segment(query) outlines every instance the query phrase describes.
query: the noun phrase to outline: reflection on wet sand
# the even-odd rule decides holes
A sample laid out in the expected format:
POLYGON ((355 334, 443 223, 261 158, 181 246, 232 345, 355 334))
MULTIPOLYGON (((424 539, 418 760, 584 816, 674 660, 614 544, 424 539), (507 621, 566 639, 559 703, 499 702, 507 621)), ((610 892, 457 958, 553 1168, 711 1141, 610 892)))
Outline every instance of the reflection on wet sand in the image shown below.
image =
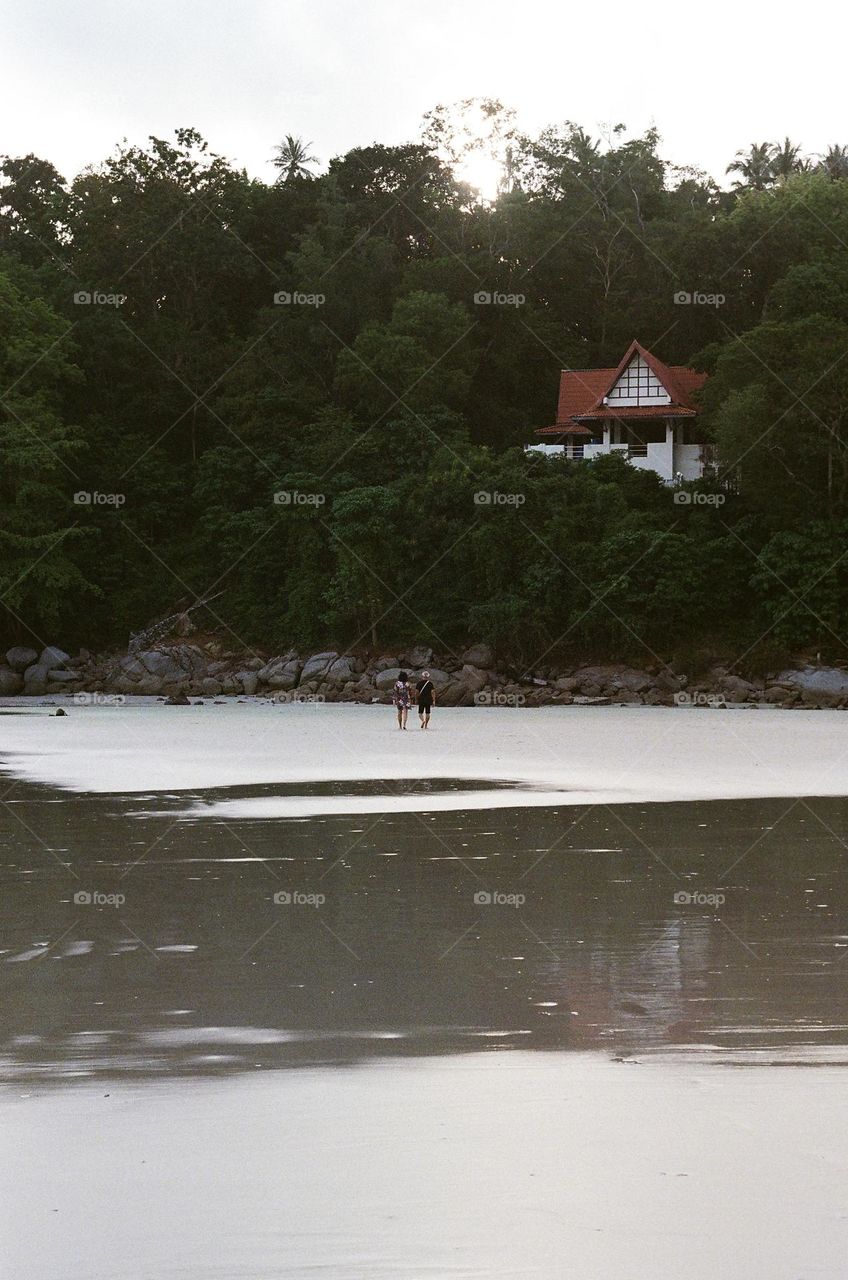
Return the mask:
MULTIPOLYGON (((650 806, 426 812, 392 814, 322 816, 300 821, 184 820, 185 797, 78 795, 18 784, 2 815, 2 1073, 6 1078, 81 1079, 98 1074, 158 1075, 219 1072, 480 1050, 605 1048, 614 1056, 709 1046, 712 1053, 839 1053, 848 1043, 848 895, 843 884, 845 802, 838 799, 722 801, 650 806)), ((227 798, 225 791, 194 797, 198 802, 227 798)), ((451 780, 430 780, 428 787, 445 790, 451 780)))

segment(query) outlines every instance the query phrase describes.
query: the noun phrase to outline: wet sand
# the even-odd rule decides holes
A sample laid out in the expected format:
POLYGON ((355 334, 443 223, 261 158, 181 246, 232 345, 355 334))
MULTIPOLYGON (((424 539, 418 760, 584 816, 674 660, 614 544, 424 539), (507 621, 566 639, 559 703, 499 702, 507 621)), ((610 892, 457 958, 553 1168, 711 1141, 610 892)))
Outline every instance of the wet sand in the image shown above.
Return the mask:
POLYGON ((6 1244, 4 1275, 52 1280, 261 1280, 318 1276, 344 1280, 459 1278, 546 1280, 570 1275, 585 1280, 843 1280, 848 1243, 844 1190, 848 1161, 848 1120, 841 1067, 735 1069, 682 1058, 640 1064, 612 1062, 594 1054, 531 1054, 519 1052, 384 1064, 354 1069, 271 1072, 227 1082, 183 1082, 168 1086, 90 1088, 4 1101, 4 1133, 15 1158, 2 1162, 3 1211, 16 1228, 6 1244))
POLYGON ((456 712, 432 738, 390 735, 381 707, 333 709, 324 740, 307 718, 324 711, 246 705, 88 710, 55 721, 42 712, 0 719, 7 782, 0 819, 0 1274, 13 1280, 415 1280, 481 1277, 516 1280, 842 1280, 848 1243, 846 1068, 848 1064, 848 801, 803 790, 840 779, 842 723, 836 713, 650 712, 640 757, 639 712, 456 712), (645 791, 729 787, 783 787, 782 798, 574 805, 560 789, 535 808, 524 803, 539 770, 559 789, 605 758, 645 791), (371 780, 358 778, 349 751, 374 750, 371 780), (488 733, 500 714, 511 718, 503 745, 488 733))

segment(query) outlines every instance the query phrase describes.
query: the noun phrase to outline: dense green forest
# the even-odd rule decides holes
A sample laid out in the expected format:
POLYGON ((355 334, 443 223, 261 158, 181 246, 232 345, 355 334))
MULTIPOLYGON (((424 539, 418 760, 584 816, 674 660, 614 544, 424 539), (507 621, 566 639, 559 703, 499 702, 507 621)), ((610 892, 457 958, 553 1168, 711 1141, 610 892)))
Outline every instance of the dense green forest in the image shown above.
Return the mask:
POLYGON ((456 177, 456 162, 470 145, 437 108, 419 139, 402 146, 366 145, 319 167, 300 138, 281 141, 268 183, 246 176, 188 128, 141 146, 127 144, 68 182, 46 158, 6 156, 0 165, 0 593, 3 638, 104 647, 197 600, 209 601, 195 619, 244 645, 389 645, 416 637, 442 649, 473 637, 514 655, 573 653, 632 657, 721 648, 752 657, 807 647, 841 657, 848 612, 848 149, 806 159, 792 143, 754 145, 729 165, 732 188, 663 162, 656 133, 630 139, 620 125, 601 143, 571 123, 523 138, 495 103, 489 107, 503 158, 499 196, 486 200, 456 177), (534 429, 553 422, 560 368, 616 364, 634 336, 669 363, 689 363, 710 373, 703 408, 722 465, 704 488, 725 501, 676 505, 672 490, 612 456, 587 464, 523 453, 534 429), (712 304, 677 304, 678 291, 714 295, 712 304))

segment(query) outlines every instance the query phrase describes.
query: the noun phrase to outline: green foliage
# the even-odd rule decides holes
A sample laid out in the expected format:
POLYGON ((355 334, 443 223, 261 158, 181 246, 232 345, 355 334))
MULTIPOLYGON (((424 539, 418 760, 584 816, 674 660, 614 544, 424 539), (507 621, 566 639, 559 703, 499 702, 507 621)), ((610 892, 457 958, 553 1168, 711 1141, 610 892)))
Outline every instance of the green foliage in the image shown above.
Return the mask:
POLYGON ((848 150, 837 143, 815 164, 790 141, 756 144, 731 164, 736 190, 723 192, 707 175, 666 165, 654 130, 633 139, 618 125, 603 142, 571 122, 523 139, 502 103, 470 100, 429 114, 424 138, 399 146, 369 145, 332 159, 322 174, 303 139, 287 135, 276 150, 277 182, 251 181, 191 130, 129 146, 69 182, 35 155, 0 160, 0 589, 7 635, 99 645, 118 642, 156 617, 214 595, 202 619, 233 642, 279 649, 291 643, 388 646, 419 638, 444 651, 484 638, 523 665, 568 652, 634 656, 812 644, 834 650, 848 623, 843 553, 848 517, 848 150), (726 502, 678 505, 659 479, 612 456, 584 464, 522 452, 534 429, 552 422, 560 368, 615 364, 634 335, 650 345, 666 360, 708 368, 704 421, 719 455, 718 483, 701 488, 726 502), (490 149, 501 167, 498 198, 479 199, 451 168, 490 149), (722 295, 720 306, 677 306, 678 290, 722 295), (76 491, 118 496, 112 504, 74 504, 76 491), (79 302, 84 294, 120 296, 113 303, 79 302))

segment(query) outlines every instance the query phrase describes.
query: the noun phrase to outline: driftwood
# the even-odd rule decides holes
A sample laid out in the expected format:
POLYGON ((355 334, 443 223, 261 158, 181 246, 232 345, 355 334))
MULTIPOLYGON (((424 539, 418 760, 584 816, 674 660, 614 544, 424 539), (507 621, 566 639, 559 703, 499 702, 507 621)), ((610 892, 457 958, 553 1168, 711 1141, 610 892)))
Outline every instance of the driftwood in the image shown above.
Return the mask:
POLYGON ((186 627, 190 625, 189 615, 193 611, 206 605, 224 594, 223 591, 209 597, 198 601, 186 609, 159 621, 139 632, 131 635, 128 644, 128 652, 131 654, 148 649, 174 632, 181 626, 186 627))

